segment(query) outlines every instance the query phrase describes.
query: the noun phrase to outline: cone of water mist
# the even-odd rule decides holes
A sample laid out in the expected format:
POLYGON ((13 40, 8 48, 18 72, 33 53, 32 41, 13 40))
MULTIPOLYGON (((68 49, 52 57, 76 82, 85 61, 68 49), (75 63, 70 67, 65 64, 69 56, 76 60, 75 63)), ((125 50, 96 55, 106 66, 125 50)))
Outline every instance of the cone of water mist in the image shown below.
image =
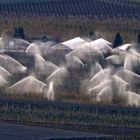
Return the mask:
POLYGON ((9 45, 9 49, 8 47, 9 50, 6 51, 12 50, 11 49, 13 50, 11 51, 21 52, 25 52, 27 48, 30 44, 28 41, 22 39, 16 38, 14 38, 14 39, 10 41, 9 45))
POLYGON ((49 41, 45 43, 41 42, 35 42, 29 45, 27 49, 26 48, 26 53, 29 55, 35 56, 33 55, 40 54, 42 56, 47 56, 50 51, 51 47, 55 45, 56 45, 56 43, 52 41, 49 41))
POLYGON ((73 56, 77 56, 80 60, 85 61, 87 60, 87 57, 86 56, 90 53, 87 49, 83 48, 79 48, 79 49, 74 50, 67 54, 66 57, 68 59, 72 59, 73 56))
POLYGON ((118 76, 122 79, 128 83, 129 83, 129 89, 133 91, 139 91, 140 90, 139 86, 140 88, 140 75, 137 74, 131 71, 127 70, 120 70, 115 74, 118 76))
POLYGON ((88 90, 88 94, 92 99, 92 100, 96 101, 97 97, 98 94, 106 87, 112 87, 112 80, 106 80, 102 82, 94 87, 90 87, 88 90))
POLYGON ((33 76, 30 76, 26 77, 13 85, 8 89, 10 92, 10 93, 17 94, 22 94, 20 95, 25 94, 37 94, 35 95, 40 94, 45 94, 42 92, 46 90, 44 89, 47 88, 47 85, 44 83, 40 81, 33 76))
POLYGON ((55 99, 55 95, 54 86, 54 82, 53 81, 49 81, 49 85, 48 86, 47 91, 43 92, 45 93, 45 97, 49 100, 54 101, 55 99))
POLYGON ((47 84, 49 85, 47 93, 47 96, 51 97, 48 99, 52 100, 56 99, 56 95, 57 97, 60 93, 59 92, 61 91, 55 89, 62 89, 62 87, 64 88, 65 83, 66 85, 65 81, 68 75, 68 73, 67 68, 63 67, 60 67, 56 69, 46 80, 47 80, 47 84))
POLYGON ((84 46, 79 47, 79 48, 72 51, 68 54, 65 56, 69 58, 73 56, 77 56, 81 61, 88 63, 92 63, 92 61, 97 62, 101 60, 104 60, 104 57, 100 50, 98 51, 94 50, 96 49, 92 49, 89 47, 87 47, 83 45, 84 46))
POLYGON ((124 59, 122 58, 118 55, 112 55, 106 58, 108 64, 119 66, 123 66, 124 64, 124 59))
POLYGON ((115 76, 112 77, 112 88, 114 92, 113 94, 113 98, 114 102, 120 104, 126 101, 127 96, 127 92, 129 88, 129 83, 128 83, 119 77, 115 75, 115 76))
POLYGON ((73 69, 79 69, 83 67, 84 67, 84 63, 82 61, 82 59, 81 61, 79 57, 78 59, 78 57, 74 55, 73 57, 73 55, 71 56, 67 55, 69 56, 66 56, 67 66, 68 68, 73 69))
POLYGON ((94 87, 98 85, 107 80, 109 80, 112 74, 112 70, 109 68, 102 70, 96 74, 90 79, 90 83, 91 87, 94 87))
POLYGON ((4 38, 0 37, 0 46, 1 52, 3 52, 4 46, 3 39, 4 38))
POLYGON ((108 42, 109 41, 102 39, 104 38, 100 38, 100 39, 95 40, 91 42, 89 42, 85 44, 85 48, 88 48, 95 51, 96 52, 101 52, 103 54, 111 53, 112 51, 112 43, 108 42))
POLYGON ((95 77, 95 75, 103 70, 102 66, 97 62, 98 63, 96 63, 93 65, 92 65, 90 73, 90 77, 93 78, 94 75, 95 77))
POLYGON ((10 74, 7 70, 0 66, 0 76, 1 76, 5 79, 7 79, 10 75, 11 77, 11 72, 10 74))
POLYGON ((71 39, 67 41, 60 43, 68 47, 73 50, 75 50, 81 48, 81 46, 84 46, 82 45, 88 42, 83 39, 79 37, 77 37, 72 39, 71 39))
POLYGON ((90 84, 90 80, 88 79, 82 79, 80 82, 80 93, 85 95, 89 95, 90 84))
POLYGON ((66 67, 60 67, 56 69, 47 79, 47 81, 53 81, 55 85, 63 85, 63 83, 64 79, 68 76, 68 72, 66 67))
POLYGON ((113 94, 112 87, 108 86, 105 87, 98 93, 96 98, 97 102, 109 104, 111 104, 113 99, 113 94))
POLYGON ((128 54, 128 52, 126 52, 117 48, 115 48, 111 51, 113 52, 107 57, 109 57, 113 55, 114 56, 115 55, 119 56, 120 60, 123 61, 124 61, 126 57, 128 54))
POLYGON ((116 49, 119 49, 123 51, 129 51, 129 48, 130 50, 133 46, 133 44, 125 44, 120 46, 116 49))
POLYGON ((45 61, 45 59, 41 56, 38 54, 36 54, 35 57, 35 69, 37 73, 37 74, 41 75, 45 75, 48 76, 54 72, 58 67, 56 65, 49 61, 45 61))
POLYGON ((0 66, 0 87, 6 87, 8 83, 8 80, 7 80, 10 75, 11 77, 11 72, 10 74, 7 70, 0 66))
POLYGON ((134 57, 136 56, 128 55, 125 60, 124 67, 125 70, 129 70, 135 72, 136 73, 140 73, 139 71, 140 63, 140 58, 134 57))
POLYGON ((140 107, 140 95, 137 94, 133 92, 129 91, 127 93, 127 99, 126 97, 127 105, 130 106, 140 107))
POLYGON ((26 54, 34 56, 34 55, 39 54, 41 55, 41 51, 39 47, 44 43, 38 42, 33 42, 35 43, 31 43, 26 50, 26 54))
POLYGON ((14 74, 26 73, 27 69, 27 68, 18 62, 18 61, 7 55, 0 55, 0 66, 1 66, 11 73, 14 74))
POLYGON ((0 87, 4 87, 8 82, 0 75, 0 87))
POLYGON ((110 78, 111 79, 106 80, 102 82, 96 86, 92 88, 89 89, 89 94, 94 101, 96 100, 98 102, 109 103, 109 104, 114 101, 120 103, 122 102, 120 101, 126 100, 127 95, 126 94, 126 93, 128 89, 129 84, 125 81, 117 76, 112 75, 110 78))
POLYGON ((139 58, 140 60, 140 54, 135 48, 131 48, 130 50, 129 48, 128 54, 129 56, 139 58))
POLYGON ((113 81, 110 80, 112 75, 112 71, 109 67, 108 69, 101 70, 93 76, 90 80, 90 87, 88 91, 90 92, 88 92, 90 96, 93 96, 91 97, 95 99, 93 100, 96 100, 96 97, 99 92, 101 92, 102 89, 106 86, 111 86, 111 82, 113 81))
POLYGON ((10 51, 14 52, 12 51, 17 52, 22 52, 26 50, 26 48, 31 44, 27 41, 22 39, 16 38, 14 38, 10 36, 5 35, 7 36, 4 35, 1 39, 0 37, 0 47, 1 45, 0 51, 4 50, 2 51, 5 52, 10 52, 10 51))

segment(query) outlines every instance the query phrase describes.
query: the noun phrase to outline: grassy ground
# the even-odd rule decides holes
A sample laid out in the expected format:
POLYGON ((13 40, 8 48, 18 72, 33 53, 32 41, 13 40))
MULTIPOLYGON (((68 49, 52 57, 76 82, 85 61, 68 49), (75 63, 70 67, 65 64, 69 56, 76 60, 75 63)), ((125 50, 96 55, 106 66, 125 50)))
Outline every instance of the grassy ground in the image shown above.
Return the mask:
POLYGON ((88 37, 90 32, 94 31, 96 35, 96 38, 102 37, 112 42, 113 42, 115 34, 118 32, 120 32, 123 38, 125 44, 125 42, 130 43, 135 41, 136 39, 137 32, 139 31, 140 27, 139 21, 138 20, 110 19, 98 19, 78 18, 72 18, 44 17, 4 17, 0 16, 0 31, 1 33, 5 32, 5 28, 7 30, 11 30, 13 31, 15 27, 20 26, 22 26, 25 30, 26 38, 29 38, 40 37, 44 35, 48 35, 56 38, 60 38, 63 40, 65 40, 73 38, 77 36, 86 37, 88 37))

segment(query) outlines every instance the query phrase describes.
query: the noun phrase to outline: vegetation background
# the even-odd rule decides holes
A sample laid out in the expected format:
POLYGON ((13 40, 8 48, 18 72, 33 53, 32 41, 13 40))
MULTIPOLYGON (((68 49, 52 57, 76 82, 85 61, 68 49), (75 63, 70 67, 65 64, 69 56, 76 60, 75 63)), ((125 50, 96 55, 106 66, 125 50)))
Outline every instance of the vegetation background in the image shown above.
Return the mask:
POLYGON ((96 38, 103 37, 101 38, 107 39, 107 40, 112 42, 114 39, 116 33, 118 32, 122 35, 124 43, 131 43, 135 42, 137 34, 139 31, 140 27, 139 20, 135 19, 97 19, 81 18, 77 18, 53 17, 35 16, 37 17, 6 17, 0 16, 0 31, 1 33, 5 32, 9 30, 14 33, 14 28, 19 26, 24 28, 25 35, 27 39, 37 38, 45 36, 50 37, 66 40, 79 36, 82 37, 90 37, 90 32, 94 32, 96 38))

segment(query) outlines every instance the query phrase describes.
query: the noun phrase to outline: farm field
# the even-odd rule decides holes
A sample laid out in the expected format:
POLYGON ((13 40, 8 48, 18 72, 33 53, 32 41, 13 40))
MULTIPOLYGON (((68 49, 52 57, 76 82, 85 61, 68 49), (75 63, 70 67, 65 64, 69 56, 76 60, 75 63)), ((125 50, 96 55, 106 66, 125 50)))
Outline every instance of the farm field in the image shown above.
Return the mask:
POLYGON ((94 139, 98 140, 99 139, 106 139, 113 140, 113 136, 108 136, 100 135, 89 133, 80 132, 72 131, 61 130, 55 129, 45 128, 29 126, 21 125, 17 125, 4 123, 0 123, 0 136, 2 140, 30 140, 62 140, 60 139, 66 140, 64 139, 68 140, 71 139, 75 140, 88 139, 86 140, 94 139))
POLYGON ((130 108, 115 106, 90 105, 78 104, 65 103, 59 102, 37 101, 23 100, 9 100, 1 99, 0 102, 0 121, 3 122, 32 125, 55 128, 68 130, 72 130, 88 132, 96 133, 98 134, 113 135, 116 137, 121 138, 125 137, 126 138, 139 138, 140 123, 139 119, 140 115, 140 111, 139 108, 130 108))
POLYGON ((116 32, 120 32, 124 38, 124 42, 134 42, 136 35, 139 31, 140 3, 136 1, 127 0, 123 1, 96 0, 54 0, 41 0, 40 2, 36 1, 18 0, 9 0, 5 1, 0 1, 0 31, 2 34, 6 30, 10 31, 14 32, 13 31, 16 26, 20 26, 24 27, 26 38, 28 40, 35 38, 40 38, 44 36, 51 36, 58 40, 67 40, 73 37, 78 36, 84 36, 82 37, 88 36, 91 31, 96 33, 97 38, 102 37, 110 41, 113 41, 116 32))
POLYGON ((37 1, 29 0, 31 1, 24 0, 20 1, 16 0, 11 1, 7 0, 8 1, 2 1, 0 4, 0 10, 1 14, 8 15, 17 15, 15 16, 22 15, 37 15, 64 16, 88 16, 96 18, 102 18, 106 17, 115 18, 139 18, 139 13, 140 9, 139 7, 139 3, 135 1, 126 0, 125 2, 117 1, 99 0, 73 0, 45 0, 37 1))

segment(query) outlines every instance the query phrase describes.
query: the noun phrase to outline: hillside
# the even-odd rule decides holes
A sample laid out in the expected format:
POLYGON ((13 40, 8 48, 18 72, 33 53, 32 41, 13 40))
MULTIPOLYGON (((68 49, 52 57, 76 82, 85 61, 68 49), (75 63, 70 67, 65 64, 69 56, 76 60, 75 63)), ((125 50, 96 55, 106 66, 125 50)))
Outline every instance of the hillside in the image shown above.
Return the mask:
POLYGON ((3 1, 0 1, 0 13, 3 15, 21 15, 32 16, 39 15, 58 16, 64 16, 68 17, 73 16, 87 16, 95 18, 108 18, 106 17, 113 18, 139 18, 140 12, 140 4, 138 3, 139 1, 124 0, 124 1, 118 0, 120 1, 109 0, 111 1, 105 0, 75 0, 39 0, 41 1, 33 0, 7 0, 3 1))

